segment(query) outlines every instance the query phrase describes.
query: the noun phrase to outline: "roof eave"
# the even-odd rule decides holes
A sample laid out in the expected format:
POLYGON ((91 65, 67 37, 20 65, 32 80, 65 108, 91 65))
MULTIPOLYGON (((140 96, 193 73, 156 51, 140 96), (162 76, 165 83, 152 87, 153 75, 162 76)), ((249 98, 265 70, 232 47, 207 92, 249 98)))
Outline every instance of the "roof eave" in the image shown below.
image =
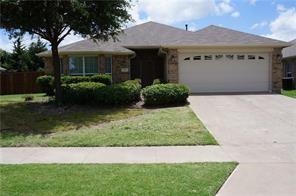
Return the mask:
MULTIPOLYGON (((127 52, 119 51, 61 51, 60 50, 59 55, 96 55, 103 54, 120 55, 131 55, 135 53, 132 51, 125 51, 127 52)), ((37 56, 42 57, 50 57, 52 56, 51 52, 47 52, 49 53, 40 53, 36 54, 37 56)))
POLYGON ((250 48, 254 47, 267 48, 267 47, 272 48, 284 48, 289 46, 291 45, 285 44, 262 44, 244 45, 239 45, 219 44, 215 45, 209 44, 210 45, 204 44, 202 45, 163 45, 160 47, 167 48, 216 48, 218 47, 223 48, 227 48, 236 47, 243 48, 250 47, 250 48))

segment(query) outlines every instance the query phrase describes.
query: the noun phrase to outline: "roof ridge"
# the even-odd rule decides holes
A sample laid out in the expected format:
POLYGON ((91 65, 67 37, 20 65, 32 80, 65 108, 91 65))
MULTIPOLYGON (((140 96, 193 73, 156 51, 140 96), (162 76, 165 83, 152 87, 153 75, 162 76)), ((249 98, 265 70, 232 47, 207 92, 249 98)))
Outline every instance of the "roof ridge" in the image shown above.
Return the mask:
POLYGON ((129 29, 133 29, 131 28, 142 26, 140 25, 152 24, 150 23, 154 24, 164 26, 171 29, 182 31, 187 32, 191 32, 192 34, 192 31, 187 31, 184 29, 177 27, 176 27, 166 24, 153 21, 148 21, 146 22, 132 26, 125 29, 123 29, 123 31, 129 29))

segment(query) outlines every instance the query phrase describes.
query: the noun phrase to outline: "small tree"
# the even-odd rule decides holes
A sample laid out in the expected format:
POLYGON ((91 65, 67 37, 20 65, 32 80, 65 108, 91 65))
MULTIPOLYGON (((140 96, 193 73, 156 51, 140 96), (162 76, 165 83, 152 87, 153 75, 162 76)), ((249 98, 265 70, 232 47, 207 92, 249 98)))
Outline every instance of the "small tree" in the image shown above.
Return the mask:
POLYGON ((127 11, 130 6, 130 0, 124 0, 101 1, 93 0, 42 0, 36 1, 14 0, 0 0, 1 8, 0 28, 4 28, 12 34, 15 33, 20 33, 22 34, 26 32, 37 35, 50 42, 53 61, 55 82, 56 94, 56 100, 58 104, 61 103, 60 72, 60 64, 59 60, 58 47, 62 40, 72 32, 75 34, 79 34, 84 37, 88 36, 93 39, 100 40, 106 40, 111 37, 115 38, 116 36, 121 30, 122 25, 130 21, 131 17, 127 11))

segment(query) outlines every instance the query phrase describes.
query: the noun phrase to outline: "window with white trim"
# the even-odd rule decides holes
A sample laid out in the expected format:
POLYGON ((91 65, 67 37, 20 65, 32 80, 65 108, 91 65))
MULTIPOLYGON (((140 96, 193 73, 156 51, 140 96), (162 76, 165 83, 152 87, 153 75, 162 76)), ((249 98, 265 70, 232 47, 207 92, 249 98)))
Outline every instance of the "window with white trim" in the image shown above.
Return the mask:
POLYGON ((201 56, 199 54, 198 56, 194 56, 193 59, 194 60, 201 60, 201 56))
POLYGON ((69 71, 70 75, 91 75, 96 74, 99 72, 98 69, 98 58, 95 56, 73 56, 69 58, 69 71))
POLYGON ((204 58, 206 60, 212 60, 212 55, 205 55, 204 58))
POLYGON ((256 56, 255 58, 255 55, 248 55, 248 59, 251 60, 255 60, 256 56))
POLYGON ((237 55, 237 59, 240 60, 244 60, 245 59, 245 55, 237 55))
POLYGON ((234 59, 234 55, 226 55, 226 58, 229 60, 233 60, 234 59))
POLYGON ((105 73, 108 74, 112 74, 112 56, 105 56, 105 73))
POLYGON ((218 54, 216 55, 215 56, 215 60, 219 60, 223 58, 223 55, 222 54, 218 54))

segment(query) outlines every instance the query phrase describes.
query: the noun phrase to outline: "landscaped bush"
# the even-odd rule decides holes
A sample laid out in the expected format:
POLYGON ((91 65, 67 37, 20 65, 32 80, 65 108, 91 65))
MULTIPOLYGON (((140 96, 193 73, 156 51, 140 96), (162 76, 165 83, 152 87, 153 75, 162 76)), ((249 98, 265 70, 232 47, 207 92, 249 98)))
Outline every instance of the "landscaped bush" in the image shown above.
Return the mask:
POLYGON ((95 102, 96 101, 95 98, 97 92, 105 86, 105 84, 93 82, 80 82, 82 83, 64 84, 62 86, 62 98, 64 103, 84 104, 91 104, 95 102))
MULTIPOLYGON (((64 84, 72 84, 84 82, 91 82, 102 83, 108 85, 110 85, 112 80, 111 81, 111 76, 108 74, 96 74, 98 75, 88 76, 61 76, 61 83, 64 84)), ((42 91, 43 92, 50 96, 54 95, 54 77, 49 75, 45 75, 37 78, 37 80, 36 80, 42 91)))
POLYGON ((45 75, 43 76, 39 76, 36 80, 37 83, 40 87, 42 92, 46 93, 49 97, 50 96, 54 95, 54 77, 49 75, 45 75))
POLYGON ((140 96, 141 86, 138 81, 131 80, 119 84, 109 85, 107 86, 101 83, 89 82, 85 82, 74 84, 68 84, 70 85, 65 84, 62 86, 63 94, 63 103, 82 104, 108 105, 128 104, 139 100, 140 96))
POLYGON ((70 84, 84 82, 97 82, 102 83, 108 85, 112 84, 111 83, 111 75, 107 74, 95 74, 97 75, 87 76, 62 76, 61 79, 62 84, 70 84))
POLYGON ((90 81, 93 82, 97 82, 102 83, 108 85, 110 85, 112 83, 112 79, 110 74, 96 74, 98 75, 94 75, 90 77, 90 81))
POLYGON ((90 82, 90 77, 88 76, 62 76, 61 79, 61 83, 64 84, 72 84, 84 82, 90 82))
POLYGON ((144 100, 145 105, 151 105, 149 106, 160 105, 183 104, 186 103, 186 102, 190 92, 188 88, 184 85, 178 84, 157 84, 151 86, 145 87, 142 91, 142 93, 144 100))

